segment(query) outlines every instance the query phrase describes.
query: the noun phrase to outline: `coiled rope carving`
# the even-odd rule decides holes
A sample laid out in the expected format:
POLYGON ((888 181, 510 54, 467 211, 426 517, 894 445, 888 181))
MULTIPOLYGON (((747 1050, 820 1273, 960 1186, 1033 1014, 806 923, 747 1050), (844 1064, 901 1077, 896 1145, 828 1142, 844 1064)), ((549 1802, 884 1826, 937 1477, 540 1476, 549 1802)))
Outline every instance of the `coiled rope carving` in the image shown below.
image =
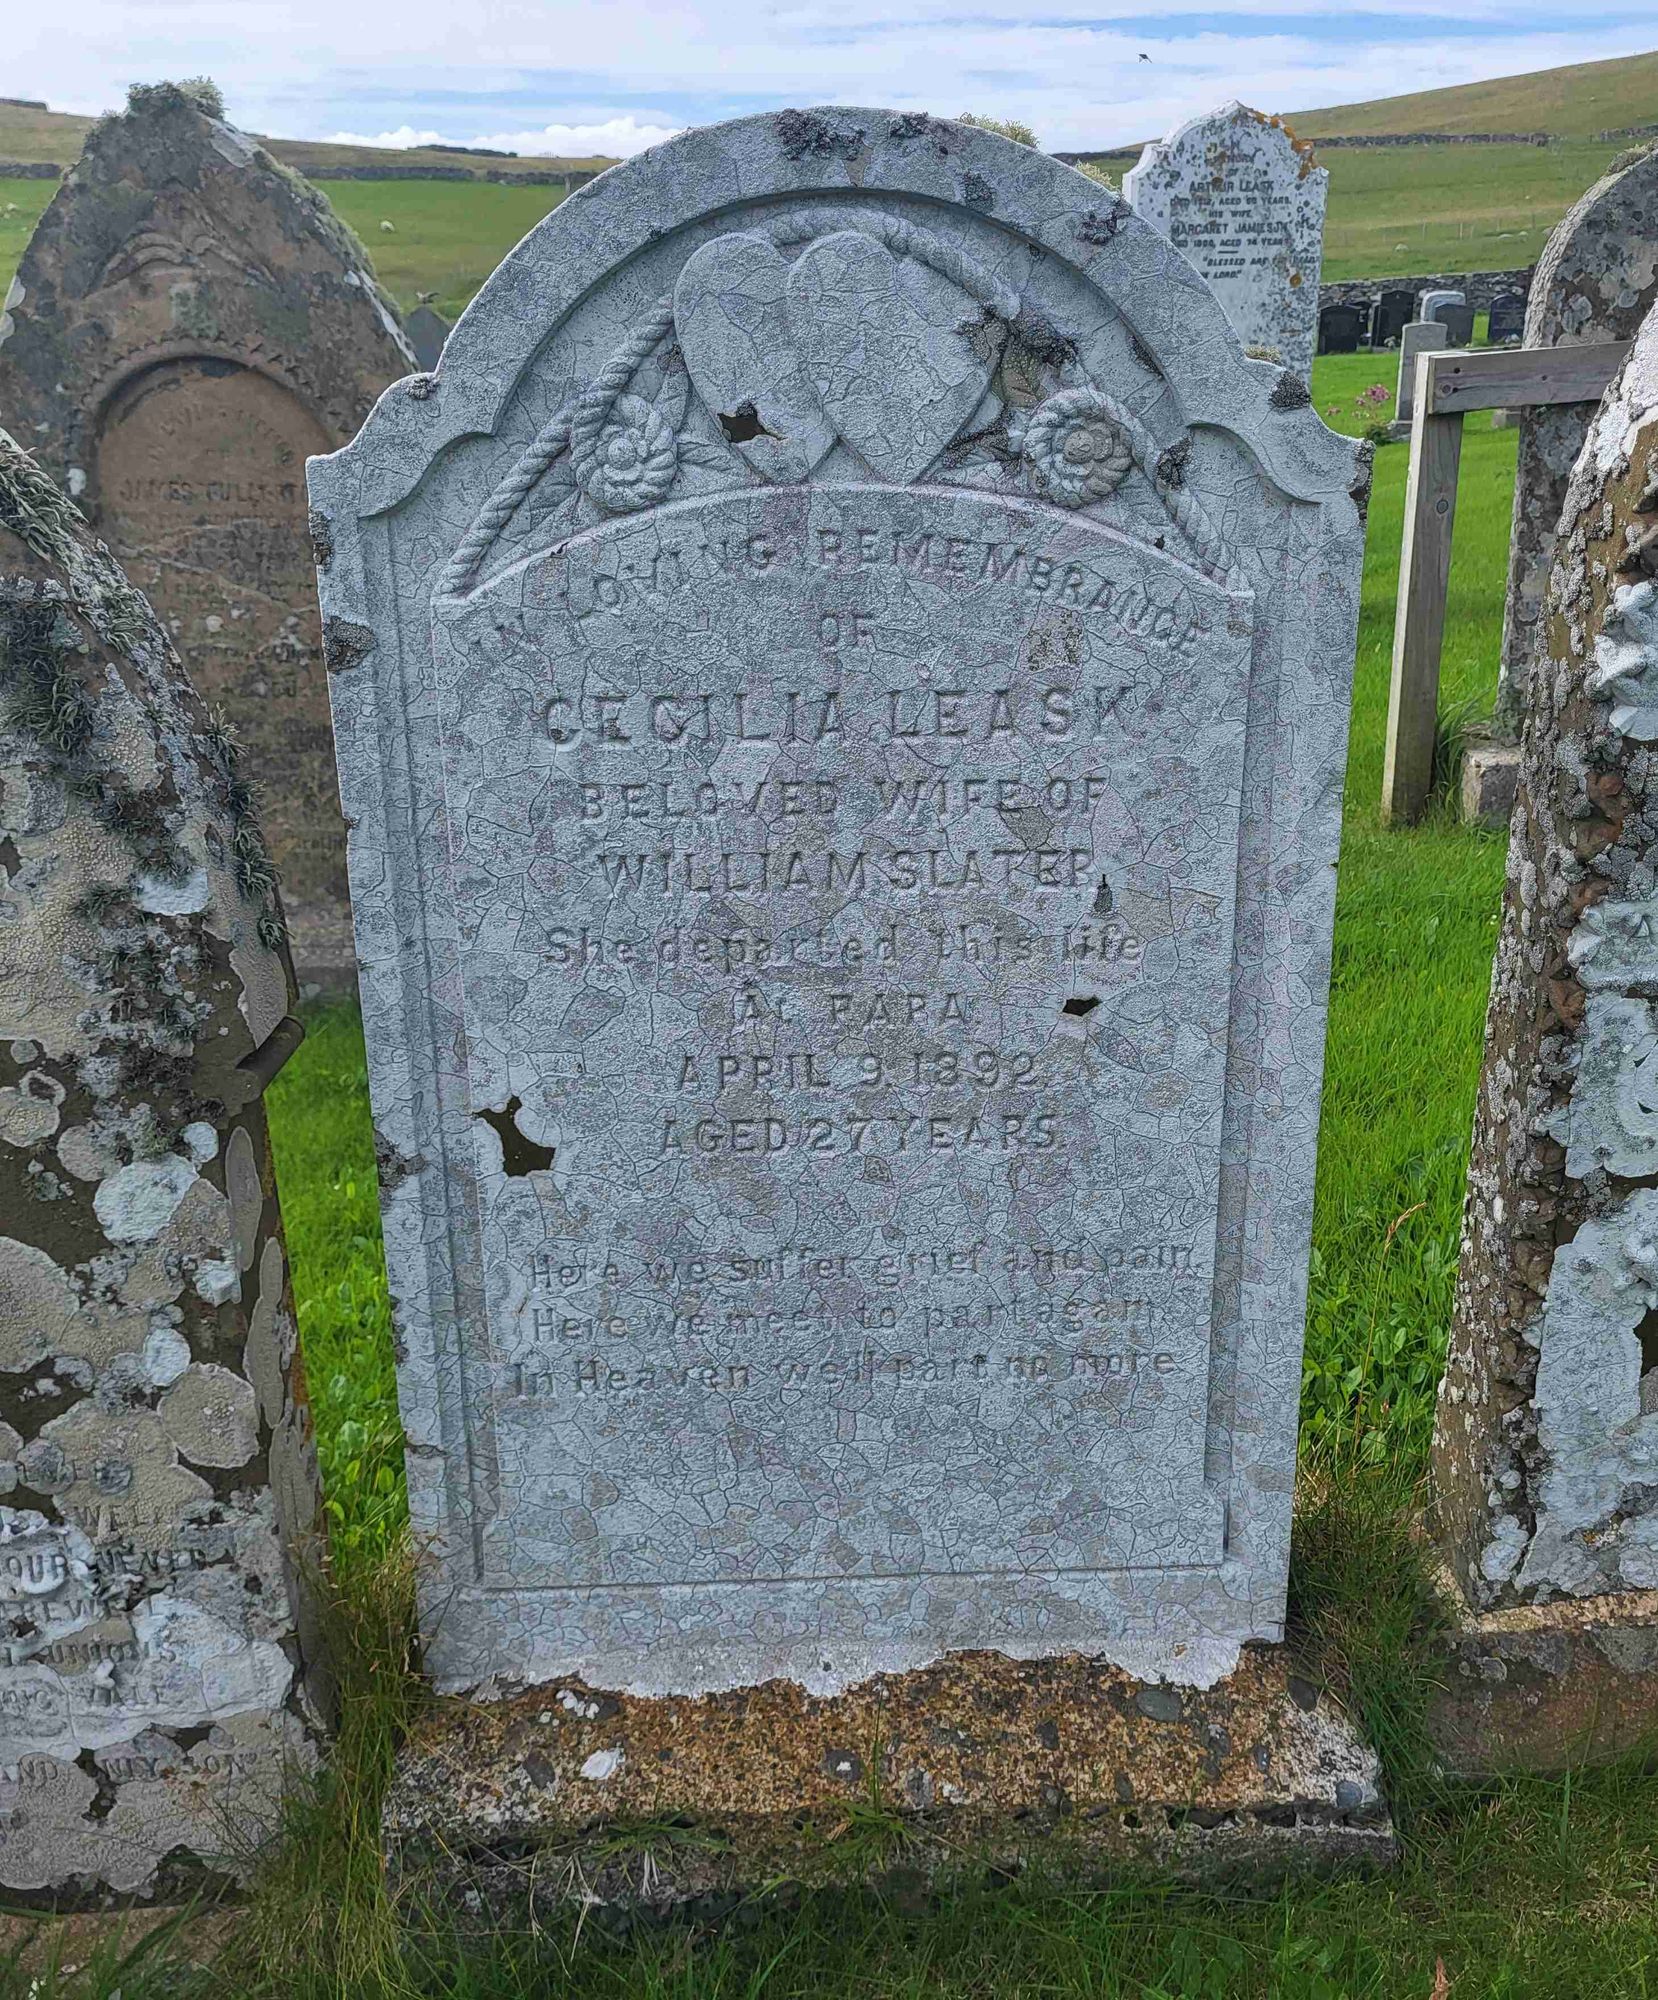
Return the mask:
MULTIPOLYGON (((437 597, 463 596, 490 546, 566 447, 576 483, 609 512, 651 506, 666 495, 677 475, 677 454, 660 448, 641 467, 630 467, 630 481, 624 493, 608 478, 604 458, 611 415, 636 373, 674 328, 674 297, 667 292, 608 359, 589 387, 564 403, 498 484, 439 576, 437 597)), ((930 266, 1010 327, 1021 317, 1021 297, 971 256, 931 232, 878 209, 838 207, 827 203, 794 209, 760 231, 779 249, 850 231, 870 235, 896 256, 910 256, 930 266)), ((1119 430, 1171 519, 1190 543, 1205 573, 1228 590, 1244 589, 1235 554, 1203 506, 1184 485, 1168 487, 1154 475, 1161 448, 1140 420, 1124 405, 1101 390, 1085 387, 1061 391, 1042 408, 1065 404, 1064 416, 1105 418, 1119 430)))

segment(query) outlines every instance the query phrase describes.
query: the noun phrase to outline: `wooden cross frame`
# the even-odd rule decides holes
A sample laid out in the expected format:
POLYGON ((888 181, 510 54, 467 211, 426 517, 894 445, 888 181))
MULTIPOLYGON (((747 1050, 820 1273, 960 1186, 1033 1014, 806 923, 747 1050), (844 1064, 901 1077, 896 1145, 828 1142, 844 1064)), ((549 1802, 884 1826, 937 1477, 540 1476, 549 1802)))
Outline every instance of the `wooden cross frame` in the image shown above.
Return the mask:
POLYGON ((1620 368, 1631 342, 1548 348, 1424 352, 1418 357, 1394 636, 1381 807, 1385 824, 1409 824, 1419 818, 1430 794, 1443 634, 1464 415, 1472 410, 1597 402, 1620 368))

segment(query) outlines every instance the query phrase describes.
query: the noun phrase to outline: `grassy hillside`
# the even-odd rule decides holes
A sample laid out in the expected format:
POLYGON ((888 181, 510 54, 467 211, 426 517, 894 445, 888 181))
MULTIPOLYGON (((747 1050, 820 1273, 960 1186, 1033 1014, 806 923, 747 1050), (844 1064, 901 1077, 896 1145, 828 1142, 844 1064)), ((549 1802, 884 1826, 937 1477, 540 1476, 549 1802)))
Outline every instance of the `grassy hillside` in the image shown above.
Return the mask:
POLYGON ((1388 98, 1288 114, 1299 136, 1315 138, 1332 134, 1432 132, 1545 132, 1561 138, 1585 138, 1606 130, 1658 121, 1658 53, 1576 65, 1388 98))
MULTIPOLYGON (((422 148, 395 150, 318 141, 260 138, 277 158, 303 172, 332 167, 364 167, 382 163, 452 170, 460 166, 480 175, 486 171, 521 173, 573 168, 595 170, 611 163, 606 156, 512 157, 484 156, 422 148)), ((36 109, 0 101, 0 161, 70 165, 78 156, 93 119, 76 114, 36 109)))

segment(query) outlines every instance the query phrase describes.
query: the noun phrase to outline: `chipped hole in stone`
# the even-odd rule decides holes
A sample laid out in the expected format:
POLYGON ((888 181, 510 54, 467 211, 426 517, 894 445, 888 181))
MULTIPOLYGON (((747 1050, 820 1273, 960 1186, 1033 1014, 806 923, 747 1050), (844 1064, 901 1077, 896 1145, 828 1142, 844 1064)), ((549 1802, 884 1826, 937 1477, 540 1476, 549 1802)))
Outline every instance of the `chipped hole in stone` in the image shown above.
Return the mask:
POLYGON ((1079 1018, 1088 1016, 1101 1003, 1098 995, 1082 995, 1069 998, 1063 1003, 1061 1011, 1064 1015, 1079 1018))
POLYGON ((719 421, 728 443, 739 444, 751 441, 758 437, 778 437, 762 421, 753 402, 747 400, 730 413, 719 413, 719 421))
POLYGON ((1091 914, 1097 917, 1108 916, 1113 906, 1113 894, 1106 876, 1102 874, 1091 908, 1091 914))
POLYGON ((1639 1407, 1643 1415, 1658 1411, 1658 1308, 1645 1312, 1634 1331, 1639 1345, 1639 1407))
POLYGON ((503 1170, 510 1177, 525 1177, 535 1172, 551 1169, 557 1150, 528 1138, 520 1129, 516 1121, 518 1112, 523 1108, 521 1099, 514 1094, 503 1110, 486 1109, 473 1115, 491 1127, 500 1139, 503 1155, 503 1170))

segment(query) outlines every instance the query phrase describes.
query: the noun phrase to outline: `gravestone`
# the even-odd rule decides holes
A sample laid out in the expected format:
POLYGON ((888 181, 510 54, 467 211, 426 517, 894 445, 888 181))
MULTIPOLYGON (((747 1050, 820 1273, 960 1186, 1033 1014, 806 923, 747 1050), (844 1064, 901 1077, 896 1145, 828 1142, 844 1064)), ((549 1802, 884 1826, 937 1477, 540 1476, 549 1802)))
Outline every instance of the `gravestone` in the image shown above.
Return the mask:
POLYGON ((1384 290, 1375 301, 1371 319, 1370 343, 1373 348, 1392 346, 1400 339, 1403 328, 1415 318, 1415 297, 1410 291, 1394 288, 1384 290))
POLYGON ((1447 310, 1466 305, 1466 294, 1460 290, 1431 289, 1423 292, 1420 296, 1418 318, 1422 320, 1443 320, 1447 310))
MULTIPOLYGON (((688 1813, 734 1783, 762 1820, 849 1793, 873 1688, 974 1735, 1004 1699, 1081 1746, 1110 1688, 1134 1723, 1217 1721, 1244 1642, 1280 1636, 1333 875, 1368 453, 1322 426, 1293 372, 1245 360, 1212 293, 1165 241, 1084 177, 993 134, 909 115, 836 108, 694 131, 613 170, 559 208, 504 262, 450 336, 441 371, 387 397, 349 449, 311 465, 345 807, 416 1531, 436 1552, 424 1585, 424 1659, 439 1689, 487 1697, 411 1748, 389 1816, 396 1845, 477 1825, 523 1749, 551 1773, 525 1828, 631 1811, 662 1780, 688 1813)), ((1190 1787, 1140 1741, 1120 1782, 1067 1755, 974 1783, 975 1811, 1050 1781, 1079 1788, 1125 1840, 1121 1801, 1190 1787)), ((1314 1783, 1342 1840, 1375 1834, 1369 1756, 1350 1744, 1314 1783)), ((1239 1702, 1229 1728, 1247 1763, 1306 1724, 1239 1702)), ((907 1797, 967 1798, 947 1757, 907 1797)), ((1236 1800, 1225 1809, 1269 1841, 1269 1816, 1236 1800)))
POLYGON ((1418 356, 1422 353, 1444 351, 1450 344, 1448 331, 1441 320, 1424 320, 1410 322, 1401 330, 1395 416, 1393 429, 1396 436, 1409 435, 1412 421, 1418 356))
POLYGON ((1649 1738, 1658 1716, 1658 1363, 1652 1332, 1658 1301, 1658 1138, 1651 1081, 1658 1058, 1658 852, 1651 745, 1658 740, 1658 309, 1591 424, 1562 508, 1528 711, 1473 1145, 1462 1264, 1433 1452, 1435 1515, 1465 1603, 1461 1674, 1450 1682, 1450 1733, 1512 1746, 1529 1761, 1567 1761, 1649 1738))
POLYGON ((1487 339, 1491 345, 1517 344, 1523 339, 1527 303, 1525 295, 1518 293, 1506 293, 1494 298, 1489 309, 1487 339))
POLYGON ((225 714, 242 744, 282 883, 301 976, 335 982, 352 974, 349 904, 304 496, 303 461, 351 437, 380 391, 414 362, 360 249, 313 188, 175 87, 135 88, 126 114, 98 121, 23 253, 0 355, 0 417, 68 488, 164 619, 198 693, 225 714))
POLYGON ((1189 121, 1163 141, 1146 146, 1137 165, 1123 177, 1123 197, 1138 216, 1167 238, 1208 281, 1245 349, 1279 360, 1305 381, 1314 356, 1328 172, 1314 163, 1312 144, 1295 139, 1283 122, 1235 102, 1210 115, 1189 121))
POLYGON ((1435 316, 1446 327, 1449 343, 1452 348, 1466 348, 1472 344, 1474 334, 1475 314, 1473 307, 1464 302, 1443 304, 1435 316))
POLYGON ((1352 353, 1357 351, 1366 326, 1366 316, 1358 306, 1334 304, 1320 310, 1318 325, 1318 352, 1323 353, 1352 353))
POLYGON ((112 1894, 173 1898, 246 1874, 257 1844, 275 1826, 287 1775, 316 1763, 319 1652, 294 1559, 317 1511, 315 1475, 261 1092, 299 1037, 278 902, 232 748, 186 680, 156 619, 51 481, 0 431, 0 1603, 0 1887, 35 1900, 104 1904, 112 1894))
POLYGON ((451 325, 428 304, 423 302, 404 321, 404 331, 419 367, 428 372, 436 367, 451 325))
MULTIPOLYGON (((1596 183, 1558 224, 1539 259, 1527 302, 1523 344, 1528 348, 1597 344, 1631 339, 1658 296, 1658 153, 1658 148, 1596 183)), ((1542 603, 1553 559, 1555 533, 1569 476, 1597 407, 1593 402, 1521 409, 1508 578, 1495 722, 1499 735, 1516 742, 1521 731, 1542 603)))

